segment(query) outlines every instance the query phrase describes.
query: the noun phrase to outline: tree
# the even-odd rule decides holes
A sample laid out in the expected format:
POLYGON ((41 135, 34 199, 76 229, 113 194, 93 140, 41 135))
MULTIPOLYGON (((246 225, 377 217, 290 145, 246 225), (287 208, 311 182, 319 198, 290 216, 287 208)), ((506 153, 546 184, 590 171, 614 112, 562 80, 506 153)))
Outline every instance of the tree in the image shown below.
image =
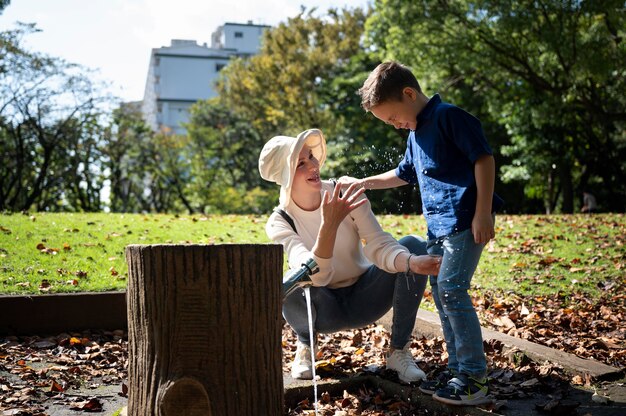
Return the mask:
POLYGON ((110 207, 113 212, 186 212, 193 213, 201 210, 190 201, 191 164, 189 140, 187 136, 174 135, 167 131, 153 132, 143 118, 139 102, 123 103, 113 113, 113 117, 104 142, 103 150, 106 156, 105 164, 110 186, 110 207))
MULTIPOLYGON (((342 67, 335 68, 320 84, 320 99, 324 106, 328 107, 334 118, 333 122, 335 134, 329 141, 329 156, 325 170, 331 176, 337 177, 347 175, 359 178, 381 173, 395 168, 404 155, 408 132, 397 130, 381 122, 370 113, 365 113, 360 104, 361 100, 357 92, 373 68, 381 62, 373 53, 361 52, 351 57, 342 67)), ((367 191, 374 212, 387 213, 410 213, 421 212, 418 189, 412 185, 393 189, 367 191)))
MULTIPOLYGON (((295 135, 308 128, 320 128, 328 139, 329 155, 324 174, 332 176, 351 175, 360 177, 379 172, 397 165, 405 146, 405 133, 400 136, 363 111, 356 93, 369 72, 378 62, 373 54, 362 51, 363 24, 369 13, 359 9, 329 10, 324 16, 316 16, 316 9, 303 11, 299 15, 267 31, 259 54, 246 60, 233 60, 222 72, 222 78, 218 86, 221 102, 235 117, 246 121, 261 139, 257 144, 254 156, 258 157, 262 144, 274 135, 295 135)), ((396 190, 373 192, 372 202, 376 210, 392 212, 412 212, 414 197, 411 187, 396 190)), ((275 185, 262 184, 262 189, 275 189, 275 185)))
POLYGON ((153 132, 143 120, 140 107, 134 103, 124 103, 113 111, 111 123, 104 138, 103 151, 105 158, 104 164, 107 176, 110 193, 109 200, 109 207, 112 212, 138 212, 150 210, 150 204, 145 191, 148 178, 146 174, 145 161, 141 160, 145 144, 152 140, 153 132))
POLYGON ((552 213, 558 205, 564 213, 574 210, 574 196, 578 190, 594 185, 609 209, 622 211, 626 201, 626 192, 623 187, 626 147, 623 127, 626 119, 625 77, 622 68, 626 51, 623 40, 625 14, 622 2, 560 1, 547 0, 521 3, 493 1, 441 1, 429 0, 417 3, 387 0, 375 2, 375 12, 366 24, 369 40, 382 59, 396 59, 409 64, 427 89, 443 92, 461 106, 475 110, 485 124, 494 123, 505 129, 511 140, 501 150, 509 158, 501 170, 503 181, 523 181, 527 196, 539 196, 545 203, 545 210, 552 213))
POLYGON ((193 202, 205 212, 226 212, 231 213, 266 212, 270 210, 277 196, 261 179, 258 173, 258 156, 264 141, 248 121, 227 108, 217 98, 205 101, 200 101, 192 106, 190 120, 186 126, 189 138, 187 153, 190 157, 191 171, 188 186, 193 202))
POLYGON ((222 72, 223 76, 216 88, 225 105, 244 119, 266 140, 277 134, 296 134, 310 127, 326 127, 326 134, 332 137, 334 116, 319 98, 320 84, 332 73, 361 50, 360 39, 366 15, 361 9, 345 10, 330 9, 324 17, 315 16, 315 8, 307 12, 303 9, 300 14, 265 32, 260 53, 248 59, 233 60, 222 72))
POLYGON ((0 166, 0 210, 27 210, 33 207, 39 210, 81 210, 92 211, 100 209, 99 193, 102 183, 99 170, 92 168, 97 165, 100 157, 97 144, 101 133, 99 122, 102 112, 99 106, 106 98, 96 94, 96 87, 88 78, 83 68, 52 57, 26 51, 20 45, 23 36, 36 30, 35 25, 21 25, 15 30, 3 32, 0 38, 0 140, 0 150, 3 162, 0 166))

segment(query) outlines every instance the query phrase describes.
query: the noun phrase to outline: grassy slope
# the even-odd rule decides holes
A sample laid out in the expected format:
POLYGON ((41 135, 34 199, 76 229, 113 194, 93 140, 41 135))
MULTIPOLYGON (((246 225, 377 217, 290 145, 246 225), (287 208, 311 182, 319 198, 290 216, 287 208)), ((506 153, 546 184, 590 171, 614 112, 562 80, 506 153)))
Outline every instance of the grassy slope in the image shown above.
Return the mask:
MULTIPOLYGON (((40 213, 29 216, 18 214, 0 216, 0 293, 12 294, 81 291, 123 290, 125 286, 127 269, 124 258, 124 247, 129 244, 189 243, 204 244, 235 243, 268 243, 264 228, 266 216, 182 216, 126 214, 50 214, 40 213)), ((603 214, 590 216, 577 215, 561 216, 499 216, 496 225, 497 238, 486 247, 473 284, 480 290, 488 289, 525 295, 538 295, 581 290, 593 298, 599 294, 598 285, 624 279, 626 267, 626 217, 622 214, 603 214)), ((378 216, 384 228, 397 238, 407 234, 425 235, 424 219, 419 216, 378 216)))

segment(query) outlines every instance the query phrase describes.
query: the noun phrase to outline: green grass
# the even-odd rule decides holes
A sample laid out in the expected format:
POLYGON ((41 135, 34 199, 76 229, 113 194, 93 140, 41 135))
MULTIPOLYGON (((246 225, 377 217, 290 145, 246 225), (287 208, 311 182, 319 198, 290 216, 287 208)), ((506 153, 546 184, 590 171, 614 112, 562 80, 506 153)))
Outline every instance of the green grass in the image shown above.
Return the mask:
POLYGON ((119 214, 55 214, 39 213, 28 216, 17 214, 0 216, 0 293, 9 294, 120 290, 125 289, 127 273, 124 250, 128 244, 172 244, 269 243, 264 231, 266 217, 244 216, 183 216, 161 215, 119 214), (44 279, 50 287, 41 286, 44 279))
MULTIPOLYGON (((561 294, 565 296, 576 291, 587 293, 592 298, 598 297, 602 292, 599 286, 612 282, 624 281, 626 274, 626 216, 622 214, 599 214, 595 215, 510 216, 501 215, 496 218, 496 239, 491 241, 486 247, 473 280, 473 286, 478 290, 509 292, 520 296, 561 294)), ((399 238, 409 232, 424 236, 426 228, 424 220, 420 217, 378 216, 383 228, 399 238)))
MULTIPOLYGON (((0 216, 0 294, 25 294, 88 291, 123 290, 126 284, 127 270, 123 249, 129 244, 172 244, 269 243, 264 231, 266 216, 188 216, 121 214, 56 214, 38 213, 31 215, 14 214, 0 216)), ((598 285, 625 280, 626 271, 626 217, 622 214, 600 214, 595 215, 527 216, 498 216, 496 222, 496 239, 486 247, 473 282, 478 290, 509 292, 520 296, 562 294, 581 291, 593 298, 601 294, 598 285)), ((426 226, 422 216, 378 216, 383 228, 397 238, 409 234, 426 235, 426 226)))

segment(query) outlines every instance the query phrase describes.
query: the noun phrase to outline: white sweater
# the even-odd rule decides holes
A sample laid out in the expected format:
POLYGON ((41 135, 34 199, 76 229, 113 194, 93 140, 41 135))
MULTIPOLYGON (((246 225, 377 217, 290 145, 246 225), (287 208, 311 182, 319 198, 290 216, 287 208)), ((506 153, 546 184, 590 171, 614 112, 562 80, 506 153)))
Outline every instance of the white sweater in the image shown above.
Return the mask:
MULTIPOLYGON (((315 255, 311 251, 315 243, 321 223, 321 207, 313 211, 304 211, 291 201, 286 211, 296 224, 297 234, 283 217, 275 212, 270 216, 266 225, 266 233, 272 241, 282 244, 287 254, 290 268, 297 268, 312 256, 321 270, 311 277, 315 286, 327 286, 332 289, 350 286, 373 264, 386 271, 393 273, 400 272, 395 267, 394 262, 397 255, 408 250, 397 242, 389 233, 384 232, 374 215, 369 201, 355 210, 343 220, 338 229, 332 258, 321 258, 315 255)), ((334 186, 332 182, 322 181, 322 193, 326 190, 332 192, 334 186)), ((361 198, 367 199, 364 194, 361 198)))

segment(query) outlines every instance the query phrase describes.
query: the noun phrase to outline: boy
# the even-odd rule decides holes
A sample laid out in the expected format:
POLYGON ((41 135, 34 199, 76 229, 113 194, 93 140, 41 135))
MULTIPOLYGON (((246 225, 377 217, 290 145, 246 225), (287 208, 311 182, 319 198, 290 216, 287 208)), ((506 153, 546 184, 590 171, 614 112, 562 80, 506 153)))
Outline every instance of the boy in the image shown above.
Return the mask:
POLYGON ((433 296, 440 318, 449 356, 448 369, 435 380, 423 382, 419 389, 441 402, 457 405, 475 405, 491 401, 488 397, 487 368, 479 322, 468 292, 471 279, 479 261, 483 247, 494 235, 494 214, 504 203, 494 192, 495 162, 479 121, 464 110, 442 101, 437 93, 429 99, 422 91, 416 79, 409 69, 395 62, 386 62, 375 68, 359 91, 362 101, 362 107, 384 122, 397 128, 410 130, 405 155, 395 170, 362 179, 342 178, 341 183, 358 182, 367 189, 382 189, 419 183, 424 214, 428 228, 428 253, 443 255, 439 276, 430 276, 433 296))

